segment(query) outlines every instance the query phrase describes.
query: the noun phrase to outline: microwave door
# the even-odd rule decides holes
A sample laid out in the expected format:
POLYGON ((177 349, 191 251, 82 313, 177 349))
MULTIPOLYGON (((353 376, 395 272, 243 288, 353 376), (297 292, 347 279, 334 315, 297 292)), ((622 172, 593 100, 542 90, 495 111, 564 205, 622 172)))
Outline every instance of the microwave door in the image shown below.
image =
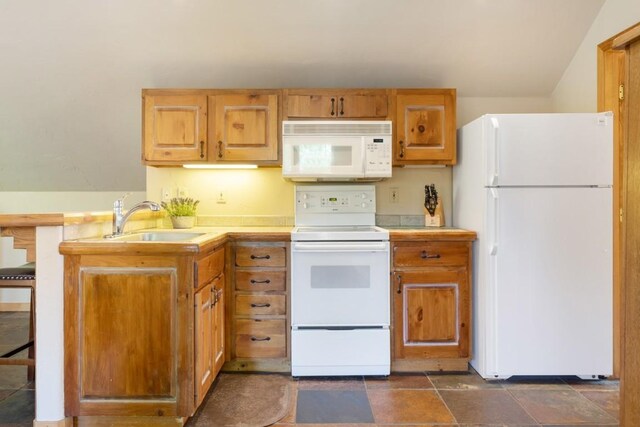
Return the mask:
POLYGON ((291 177, 362 177, 364 173, 364 144, 362 136, 344 136, 339 138, 333 137, 295 136, 297 137, 287 137, 283 142, 283 175, 291 177))

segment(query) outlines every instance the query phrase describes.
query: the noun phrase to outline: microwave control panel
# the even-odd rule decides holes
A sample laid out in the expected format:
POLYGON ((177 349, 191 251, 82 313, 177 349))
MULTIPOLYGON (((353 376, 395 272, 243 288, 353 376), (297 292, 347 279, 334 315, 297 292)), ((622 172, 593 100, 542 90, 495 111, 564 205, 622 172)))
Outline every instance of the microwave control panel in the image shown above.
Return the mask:
POLYGON ((370 136, 365 138, 365 177, 391 177, 392 167, 391 161, 392 153, 392 147, 391 136, 370 136))

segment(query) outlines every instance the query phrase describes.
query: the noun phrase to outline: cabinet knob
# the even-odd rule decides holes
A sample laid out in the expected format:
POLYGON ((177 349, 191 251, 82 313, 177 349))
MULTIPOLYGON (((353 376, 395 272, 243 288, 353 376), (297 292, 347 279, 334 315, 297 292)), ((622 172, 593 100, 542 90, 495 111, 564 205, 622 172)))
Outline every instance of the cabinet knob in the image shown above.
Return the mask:
POLYGON ((270 284, 270 279, 263 280, 259 280, 251 279, 250 282, 252 284, 270 284))
POLYGON ((344 115, 344 99, 342 96, 340 99, 340 115, 344 115))
POLYGON ((399 142, 400 147, 400 151, 399 156, 400 158, 404 158, 405 152, 404 142, 401 139, 399 142))
POLYGON ((335 98, 331 98, 331 116, 334 116, 335 114, 335 98))
POLYGON ((253 255, 253 254, 249 257, 253 260, 258 259, 265 259, 269 260, 270 259, 270 255, 253 255))
POLYGON ((204 141, 200 141, 200 157, 202 160, 205 156, 204 151, 204 141))
POLYGON ((219 140, 218 143, 218 157, 221 158, 223 157, 223 151, 222 147, 223 145, 223 141, 219 140))
POLYGON ((402 277, 401 275, 397 275, 396 279, 397 281, 397 294, 401 294, 402 292, 402 277))
POLYGON ((250 339, 255 342, 256 341, 269 341, 272 339, 269 336, 261 338, 253 336, 250 339))

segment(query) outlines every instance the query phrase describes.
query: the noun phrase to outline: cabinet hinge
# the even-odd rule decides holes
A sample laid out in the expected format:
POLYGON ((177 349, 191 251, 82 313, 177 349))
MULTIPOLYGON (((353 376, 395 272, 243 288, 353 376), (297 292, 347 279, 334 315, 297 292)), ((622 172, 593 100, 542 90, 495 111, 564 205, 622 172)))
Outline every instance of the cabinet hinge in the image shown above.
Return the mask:
POLYGON ((619 100, 624 100, 624 86, 625 85, 621 84, 619 86, 619 92, 618 94, 619 100))

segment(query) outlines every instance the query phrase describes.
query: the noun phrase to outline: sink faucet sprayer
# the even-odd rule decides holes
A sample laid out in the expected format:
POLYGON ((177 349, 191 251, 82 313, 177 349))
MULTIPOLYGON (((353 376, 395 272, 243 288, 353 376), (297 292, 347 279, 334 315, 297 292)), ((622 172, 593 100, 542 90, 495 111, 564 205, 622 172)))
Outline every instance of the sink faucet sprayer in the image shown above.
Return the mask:
POLYGON ((123 215, 124 199, 131 194, 127 193, 121 198, 116 200, 113 205, 113 233, 109 236, 112 237, 122 235, 126 223, 132 214, 143 209, 148 209, 155 212, 160 211, 161 207, 159 204, 151 201, 143 201, 135 205, 126 212, 127 213, 123 215))

